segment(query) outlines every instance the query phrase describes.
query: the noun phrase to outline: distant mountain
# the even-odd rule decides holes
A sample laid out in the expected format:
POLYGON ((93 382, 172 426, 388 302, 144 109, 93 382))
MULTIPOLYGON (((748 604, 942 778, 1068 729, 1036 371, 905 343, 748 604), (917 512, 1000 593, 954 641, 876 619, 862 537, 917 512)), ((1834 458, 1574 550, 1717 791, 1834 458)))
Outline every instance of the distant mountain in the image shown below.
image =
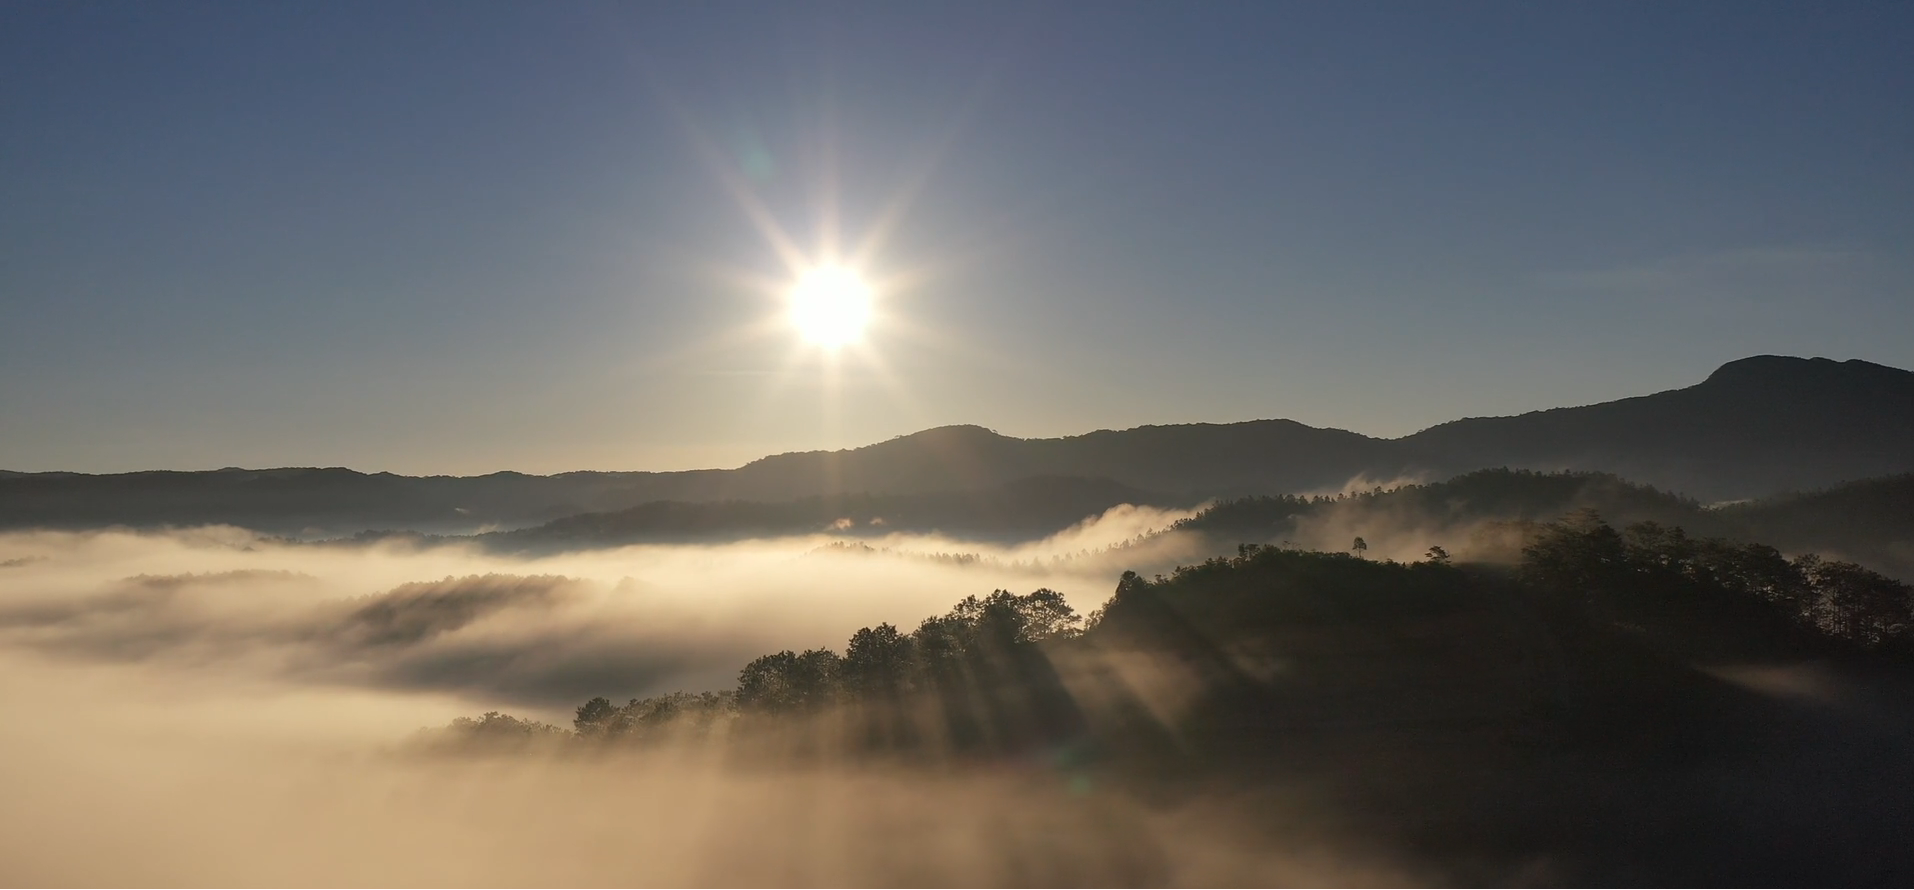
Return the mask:
POLYGON ((976 489, 1028 477, 1069 475, 1106 478, 1148 490, 1211 495, 1249 491, 1294 491, 1341 484, 1356 475, 1394 466, 1398 461, 1389 442, 1341 430, 1312 428, 1286 419, 1236 423, 1151 426, 1052 439, 1015 439, 975 426, 940 427, 852 450, 776 455, 745 465, 721 483, 727 492, 757 498, 797 497, 826 491, 897 493, 976 489))
POLYGON ((1283 421, 1153 426, 1054 439, 1013 439, 976 427, 942 427, 859 449, 779 455, 748 464, 719 483, 729 491, 756 498, 794 496, 825 490, 892 492, 973 488, 1027 476, 1072 474, 1102 477, 1149 490, 1218 496, 1339 489, 1358 479, 1443 478, 1489 467, 1599 471, 1710 501, 1752 498, 1789 490, 1824 488, 1848 480, 1914 471, 1914 373, 1867 362, 1761 356, 1729 363, 1696 386, 1589 406, 1553 409, 1511 417, 1463 419, 1392 441, 1283 421))
POLYGON ((297 468, 250 470, 228 469, 198 472, 154 471, 106 475, 39 473, 0 477, 0 527, 86 528, 113 525, 143 526, 229 524, 279 533, 348 532, 374 527, 400 526, 429 532, 470 530, 487 524, 536 522, 593 509, 606 509, 631 503, 621 495, 647 474, 574 473, 545 477, 506 472, 477 477, 407 477, 387 473, 367 474, 343 468, 297 468))
POLYGON ((273 532, 333 534, 393 526, 440 533, 533 525, 572 514, 621 511, 652 502, 788 501, 813 497, 983 491, 1033 478, 1070 476, 1101 479, 1171 499, 1333 490, 1359 479, 1442 478, 1486 467, 1605 471, 1712 502, 1826 487, 1842 481, 1914 471, 1914 373, 1865 362, 1763 356, 1732 362, 1692 387, 1595 405, 1449 422, 1393 441, 1281 420, 1143 427, 1051 439, 1015 439, 973 425, 936 428, 852 450, 776 454, 735 469, 676 472, 580 472, 547 476, 501 473, 478 477, 409 477, 333 468, 113 474, 0 473, 0 528, 231 523, 273 532))
POLYGON ((1696 386, 1590 406, 1539 411, 1513 417, 1464 419, 1443 424, 1397 441, 1412 462, 1440 476, 1486 467, 1600 470, 1708 500, 1751 498, 1793 489, 1823 488, 1844 481, 1914 470, 1914 373, 1867 362, 1761 356, 1728 363, 1696 386))
MULTIPOLYGON (((1166 504, 1183 499, 1143 491, 1106 480, 1071 477, 1035 477, 983 489, 911 494, 815 496, 773 503, 740 501, 703 502, 658 501, 615 512, 579 514, 529 528, 478 535, 476 541, 491 550, 507 552, 575 550, 648 542, 681 542, 827 533, 845 536, 868 536, 904 532, 960 534, 970 541, 982 538, 1026 539, 1044 536, 1122 504, 1166 504)), ((1177 506, 1196 506, 1192 500, 1177 506)))

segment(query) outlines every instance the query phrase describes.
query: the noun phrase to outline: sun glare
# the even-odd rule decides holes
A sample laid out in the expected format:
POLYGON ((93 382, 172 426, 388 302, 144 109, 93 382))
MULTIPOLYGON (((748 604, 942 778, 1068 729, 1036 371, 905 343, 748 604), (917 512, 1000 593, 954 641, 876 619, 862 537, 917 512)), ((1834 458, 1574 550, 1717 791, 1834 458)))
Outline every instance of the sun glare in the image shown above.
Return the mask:
POLYGON ((791 319, 805 341, 828 348, 839 347, 859 340, 871 316, 873 296, 871 288, 853 271, 839 267, 823 267, 806 272, 796 283, 789 294, 791 319))

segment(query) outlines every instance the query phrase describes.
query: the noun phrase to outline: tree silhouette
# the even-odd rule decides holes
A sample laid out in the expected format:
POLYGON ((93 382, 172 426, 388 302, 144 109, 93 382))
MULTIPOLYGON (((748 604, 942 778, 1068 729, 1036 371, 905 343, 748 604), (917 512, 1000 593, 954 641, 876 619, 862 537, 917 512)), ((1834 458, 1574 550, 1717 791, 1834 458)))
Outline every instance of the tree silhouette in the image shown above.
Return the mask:
POLYGON ((788 650, 756 659, 740 671, 738 699, 741 706, 771 712, 798 712, 815 710, 837 699, 840 658, 830 650, 814 649, 800 654, 788 650))
POLYGON ((576 717, 574 723, 575 730, 581 735, 587 735, 603 733, 617 710, 607 698, 595 697, 576 709, 576 717))
POLYGON ((903 635, 891 624, 885 623, 873 628, 867 627, 859 630, 850 638, 840 669, 843 687, 851 695, 864 698, 894 699, 908 689, 915 651, 911 637, 903 635))
MULTIPOLYGON (((1773 547, 1691 535, 1677 526, 1638 521, 1619 532, 1591 509, 1545 525, 1525 524, 1526 546, 1516 573, 1448 570, 1452 555, 1440 544, 1427 547, 1425 563, 1366 562, 1367 540, 1354 538, 1355 563, 1336 555, 1255 544, 1151 580, 1127 571, 1087 627, 1060 594, 1051 590, 966 597, 907 634, 887 623, 853 633, 842 657, 827 649, 780 652, 754 659, 740 671, 736 692, 662 695, 616 707, 601 696, 578 707, 573 734, 498 715, 453 724, 460 738, 538 739, 550 734, 625 743, 717 736, 733 717, 764 725, 822 714, 845 718, 865 750, 908 750, 927 743, 973 753, 1045 750, 1054 745, 1120 745, 1122 734, 1148 731, 1150 707, 1120 691, 1081 707, 1073 682, 1100 688, 1101 652, 1148 652, 1186 666, 1206 701, 1188 712, 1205 733, 1235 733, 1268 711, 1270 688, 1252 656, 1286 634, 1341 634, 1354 641, 1432 621, 1455 627, 1473 645, 1533 644, 1479 631, 1517 594, 1557 659, 1593 658, 1590 677, 1633 663, 1644 645, 1686 661, 1864 650, 1896 658, 1914 657, 1914 588, 1853 564, 1804 555, 1790 560, 1773 547)), ((1376 664, 1407 675, 1466 667, 1473 659, 1394 648, 1376 664)), ((1520 719, 1553 719, 1546 707, 1520 719)))

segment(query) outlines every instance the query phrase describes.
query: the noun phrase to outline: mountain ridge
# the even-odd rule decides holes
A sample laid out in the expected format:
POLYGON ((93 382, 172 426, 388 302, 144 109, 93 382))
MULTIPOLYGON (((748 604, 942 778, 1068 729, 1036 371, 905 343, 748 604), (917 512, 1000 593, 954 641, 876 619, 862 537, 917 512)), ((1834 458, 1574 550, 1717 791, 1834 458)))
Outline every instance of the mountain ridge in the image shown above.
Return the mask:
POLYGON ((1437 479, 1490 467, 1608 472, 1710 501, 1830 487, 1841 482, 1914 471, 1914 373, 1862 360, 1754 356, 1724 364, 1698 384, 1613 401, 1495 417, 1457 419, 1391 440, 1284 419, 1145 426, 1051 438, 1019 439, 968 423, 936 427, 855 448, 771 454, 733 469, 673 471, 578 471, 542 476, 506 471, 467 477, 361 473, 343 467, 150 471, 106 475, 0 472, 0 527, 70 527, 226 523, 270 530, 335 532, 387 527, 437 531, 534 524, 578 513, 616 511, 652 501, 784 501, 816 496, 977 491, 1039 477, 1095 477, 1179 498, 1332 491, 1358 480, 1437 479))

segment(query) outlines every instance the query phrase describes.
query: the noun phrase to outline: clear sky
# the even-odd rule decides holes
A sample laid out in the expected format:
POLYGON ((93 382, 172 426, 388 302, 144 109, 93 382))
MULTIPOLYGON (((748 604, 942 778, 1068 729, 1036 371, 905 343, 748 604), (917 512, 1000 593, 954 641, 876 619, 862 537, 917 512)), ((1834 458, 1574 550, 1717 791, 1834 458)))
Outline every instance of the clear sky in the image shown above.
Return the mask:
POLYGON ((855 445, 950 422, 1039 437, 1155 423, 1282 417, 1393 437, 1448 419, 1598 401, 1692 384, 1724 361, 1765 352, 1914 365, 1914 7, 1909 3, 904 3, 15 3, 0 4, 0 469, 81 471, 329 464, 410 473, 726 467, 770 452, 855 445), (810 262, 830 253, 833 234, 878 293, 878 317, 862 342, 833 355, 802 343, 783 321, 779 288, 794 277, 778 237, 810 262))

